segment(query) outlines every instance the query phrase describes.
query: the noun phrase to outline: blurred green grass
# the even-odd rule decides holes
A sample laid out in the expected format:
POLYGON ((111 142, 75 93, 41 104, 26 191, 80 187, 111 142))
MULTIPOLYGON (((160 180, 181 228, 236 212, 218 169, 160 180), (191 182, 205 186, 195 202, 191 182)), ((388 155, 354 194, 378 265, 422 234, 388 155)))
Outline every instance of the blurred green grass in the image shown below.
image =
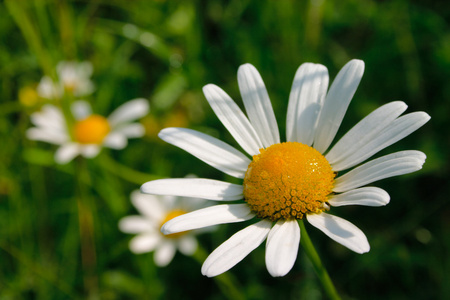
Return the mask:
MULTIPOLYGON (((207 82, 219 85, 241 105, 236 76, 239 65, 249 62, 255 65, 265 81, 282 133, 289 93, 295 71, 301 63, 310 61, 327 65, 331 79, 349 59, 358 58, 366 62, 365 74, 338 134, 342 134, 373 109, 390 101, 400 99, 409 105, 408 111, 424 110, 432 116, 431 121, 411 136, 388 148, 387 152, 403 149, 419 149, 429 156, 422 170, 410 175, 384 180, 376 184, 389 192, 392 202, 384 208, 347 207, 335 209, 337 214, 351 221, 366 233, 372 248, 368 254, 358 255, 344 248, 313 229, 309 232, 339 292, 347 299, 449 299, 450 208, 448 204, 450 85, 450 4, 443 1, 316 1, 162 1, 21 1, 5 0, 0 2, 0 160, 0 299, 83 299, 87 297, 105 299, 224 299, 219 286, 201 275, 199 261, 178 254, 169 266, 161 269, 154 266, 151 254, 133 255, 128 249, 129 236, 118 231, 117 223, 120 218, 136 212, 129 202, 130 192, 154 177, 182 177, 188 173, 222 180, 224 175, 180 150, 158 140, 156 134, 162 128, 174 124, 201 130, 236 145, 212 112, 200 90, 207 82), (88 60, 93 63, 96 92, 89 98, 95 111, 106 115, 123 102, 136 97, 147 97, 151 104, 151 114, 143 120, 149 132, 145 138, 131 141, 124 151, 104 150, 98 158, 87 161, 79 159, 61 167, 53 162, 54 146, 27 140, 24 132, 30 127, 29 114, 41 105, 26 106, 19 103, 19 93, 23 88, 36 85, 44 74, 55 77, 54 68, 60 60, 88 60), (78 218, 80 190, 84 193, 93 215, 96 262, 90 271, 83 269, 78 218), (79 166, 84 164, 90 175, 80 183, 79 166)), ((325 297, 311 266, 300 249, 297 264, 285 278, 271 278, 264 266, 264 247, 260 247, 230 271, 247 299, 321 299, 325 297)), ((207 252, 212 250, 243 225, 235 224, 220 227, 214 235, 205 234, 199 240, 207 252)))

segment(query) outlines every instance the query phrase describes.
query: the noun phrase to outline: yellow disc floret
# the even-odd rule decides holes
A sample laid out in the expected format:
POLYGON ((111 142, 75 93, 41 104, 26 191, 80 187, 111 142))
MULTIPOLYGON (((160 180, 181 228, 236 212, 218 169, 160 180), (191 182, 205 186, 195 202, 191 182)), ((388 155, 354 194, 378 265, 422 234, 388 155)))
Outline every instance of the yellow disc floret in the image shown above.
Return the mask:
POLYGON ((79 143, 84 144, 102 144, 103 140, 107 135, 110 131, 110 126, 106 118, 102 116, 98 115, 92 115, 80 121, 75 124, 74 131, 75 138, 79 143))
POLYGON ((332 191, 335 174, 326 158, 312 147, 296 142, 288 142, 273 145, 265 149, 260 149, 260 154, 253 156, 253 160, 249 165, 244 180, 244 199, 259 218, 265 218, 275 221, 282 219, 302 219, 307 213, 319 213, 328 208, 327 197, 332 191))
MULTIPOLYGON (((174 218, 184 214, 187 213, 187 212, 181 209, 174 209, 176 210, 169 211, 166 216, 163 220, 161 224, 161 226, 168 221, 174 218)), ((180 232, 166 235, 163 235, 168 238, 178 238, 184 234, 186 233, 186 231, 182 231, 184 232, 180 232)))

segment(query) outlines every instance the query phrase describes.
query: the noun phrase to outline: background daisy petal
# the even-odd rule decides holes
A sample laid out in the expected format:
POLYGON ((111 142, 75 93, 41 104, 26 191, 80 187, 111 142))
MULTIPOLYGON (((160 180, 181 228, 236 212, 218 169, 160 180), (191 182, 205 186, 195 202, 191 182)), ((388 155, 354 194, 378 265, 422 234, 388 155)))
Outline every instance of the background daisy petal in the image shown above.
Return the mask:
POLYGON ((147 99, 141 98, 136 99, 132 100, 126 102, 113 111, 108 118, 110 124, 112 128, 120 124, 136 120, 146 115, 149 111, 149 104, 147 99))
POLYGON ((336 178, 333 192, 344 192, 382 179, 414 172, 421 169, 426 158, 425 154, 419 151, 410 150, 408 151, 402 151, 387 155, 368 162, 360 166, 337 178, 336 178))
POLYGON ((32 127, 27 130, 26 133, 27 138, 31 140, 41 141, 53 144, 58 145, 64 144, 68 139, 68 137, 66 133, 55 130, 45 129, 36 127, 32 127))
POLYGON ((390 196, 387 192, 380 188, 374 187, 366 187, 362 188, 356 189, 340 194, 334 195, 328 199, 328 203, 333 206, 357 205, 370 206, 383 206, 388 204, 390 200, 390 196))
POLYGON ((141 214, 147 217, 147 220, 153 222, 159 226, 163 225, 161 223, 164 219, 168 210, 168 206, 172 203, 167 203, 164 196, 159 196, 153 195, 143 194, 138 190, 134 190, 131 194, 130 198, 133 205, 138 211, 141 214))
POLYGON ((119 222, 119 228, 122 232, 126 233, 135 234, 146 232, 154 232, 159 235, 159 232, 155 231, 153 224, 146 219, 141 216, 136 215, 134 216, 129 216, 122 218, 119 222))
POLYGON ((297 220, 279 220, 270 231, 267 238, 265 259, 268 272, 274 277, 280 277, 286 275, 292 268, 296 260, 300 241, 300 229, 297 220))
POLYGON ((336 216, 324 213, 319 214, 307 214, 307 219, 309 223, 320 230, 332 239, 353 251, 360 254, 368 252, 370 250, 370 246, 367 239, 365 235, 361 230, 351 223, 343 219, 336 216))
POLYGON ((236 233, 212 252, 205 261, 202 267, 202 274, 209 277, 214 277, 227 271, 239 262, 262 243, 266 238, 273 223, 267 220, 263 220, 255 224, 251 225, 236 233))
POLYGON ((78 101, 73 102, 71 106, 71 110, 73 115, 76 120, 82 120, 86 118, 92 114, 92 109, 90 103, 86 101, 82 100, 78 100, 78 101))
POLYGON ((225 201, 229 201, 243 199, 243 187, 244 186, 210 179, 192 178, 173 178, 167 179, 156 180, 145 183, 141 186, 141 190, 143 193, 160 195, 169 195, 200 198, 210 200, 225 201))
POLYGON ((215 168, 231 176, 239 178, 244 178, 248 166, 251 161, 246 156, 236 149, 218 139, 194 130, 183 128, 166 128, 161 131, 158 136, 163 140, 186 151, 215 168))
POLYGON ((144 234, 140 234, 136 236, 130 240, 129 247, 132 252, 136 254, 139 254, 153 251, 159 243, 161 243, 162 238, 162 234, 155 234, 148 233, 144 234))
POLYGON ((122 149, 126 147, 128 143, 126 136, 120 133, 116 132, 111 132, 104 138, 103 143, 104 146, 109 148, 118 150, 122 149))
POLYGON ((280 143, 279 131, 277 123, 270 99, 263 81, 262 77, 254 66, 250 64, 244 64, 239 67, 238 72, 238 82, 240 91, 248 117, 255 130, 258 134, 265 148, 275 144, 280 143))
POLYGON ((80 148, 78 144, 76 143, 66 143, 68 144, 64 144, 57 149, 55 153, 55 161, 60 164, 64 164, 67 163, 72 160, 78 155, 80 154, 80 148))
POLYGON ((165 234, 170 234, 190 230, 221 224, 240 222, 253 218, 254 216, 247 204, 224 204, 222 205, 216 205, 197 210, 189 213, 187 213, 172 219, 167 222, 162 226, 161 231, 165 234))
POLYGON ((310 146, 313 144, 314 134, 317 124, 317 120, 324 101, 328 85, 329 78, 327 69, 324 65, 309 63, 303 63, 298 69, 295 75, 290 94, 287 114, 286 129, 287 141, 296 141, 310 146))
POLYGON ((186 235, 181 237, 180 237, 178 241, 178 248, 180 252, 184 254, 189 256, 194 254, 198 247, 198 243, 196 239, 192 236, 190 235, 186 235))
POLYGON ((237 142, 249 155, 254 155, 259 153, 259 149, 263 148, 263 145, 257 133, 247 118, 235 102, 220 88, 212 84, 208 84, 202 89, 211 107, 219 119, 237 142))
POLYGON ((101 150, 101 148, 99 145, 93 144, 89 144, 85 145, 79 145, 80 149, 81 155, 87 158, 92 158, 98 155, 98 154, 101 150))
POLYGON ((325 99, 323 107, 320 113, 314 140, 314 148, 323 153, 326 151, 333 140, 339 128, 346 111, 363 75, 364 69, 364 61, 354 59, 349 62, 340 70, 332 84, 325 99))
POLYGON ((127 124, 114 129, 115 134, 116 133, 120 133, 128 138, 137 138, 142 137, 145 133, 145 128, 142 124, 138 123, 130 123, 132 124, 127 124))
POLYGON ((154 261, 157 266, 162 267, 166 266, 171 262, 175 255, 176 249, 174 242, 166 239, 159 245, 155 251, 154 256, 154 261))

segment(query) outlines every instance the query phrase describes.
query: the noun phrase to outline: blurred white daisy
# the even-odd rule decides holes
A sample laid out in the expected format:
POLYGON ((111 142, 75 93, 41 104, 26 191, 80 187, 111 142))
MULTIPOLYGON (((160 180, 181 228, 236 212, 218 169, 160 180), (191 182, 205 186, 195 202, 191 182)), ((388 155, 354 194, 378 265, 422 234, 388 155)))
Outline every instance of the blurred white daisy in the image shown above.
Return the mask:
POLYGON ((215 205, 172 219, 161 228, 167 234, 219 224, 245 221, 255 217, 258 221, 235 234, 212 252, 203 264, 202 273, 209 277, 218 275, 230 269, 266 240, 266 266, 271 276, 283 276, 290 271, 296 260, 301 234, 297 220, 306 220, 332 239, 358 253, 365 253, 371 249, 364 233, 350 222, 326 212, 333 206, 352 205, 381 206, 389 203, 389 195, 382 189, 375 187, 361 187, 378 180, 420 170, 426 157, 421 151, 400 151, 360 164, 381 150, 410 134, 428 121, 430 117, 425 112, 415 112, 399 117, 407 108, 405 103, 398 101, 389 103, 375 110, 357 124, 329 149, 363 74, 365 64, 359 60, 352 60, 340 71, 327 93, 329 77, 327 68, 319 64, 306 63, 300 66, 294 78, 289 100, 286 124, 287 142, 281 143, 276 119, 263 81, 257 70, 250 63, 239 67, 238 82, 248 118, 226 93, 217 86, 209 84, 203 90, 208 101, 215 113, 237 142, 253 160, 231 146, 215 138, 193 130, 180 128, 166 128, 158 135, 165 141, 181 148, 224 173, 244 180, 242 185, 207 179, 167 179, 148 182, 141 187, 141 191, 152 194, 198 197, 218 201, 230 201, 244 199, 245 203, 215 205), (336 172, 354 168, 340 176, 336 172))
POLYGON ((82 62, 68 61, 62 61, 58 63, 56 70, 57 72, 58 82, 54 82, 49 76, 44 76, 38 85, 37 90, 39 96, 48 99, 61 99, 65 92, 71 93, 74 97, 82 97, 91 94, 94 90, 94 85, 90 79, 93 72, 93 68, 91 63, 86 61, 82 62))
POLYGON ((144 126, 139 123, 134 123, 130 122, 145 116, 149 110, 149 105, 146 99, 138 98, 127 102, 118 107, 108 118, 92 113, 90 104, 85 101, 77 101, 73 103, 71 107, 73 116, 75 120, 73 127, 69 130, 63 113, 58 107, 48 104, 43 106, 40 112, 33 113, 30 117, 32 123, 36 126, 27 130, 27 137, 32 140, 38 140, 54 144, 60 146, 55 153, 55 162, 62 164, 66 163, 79 155, 89 158, 95 157, 100 151, 102 147, 107 147, 115 149, 122 149, 126 147, 129 138, 135 138, 143 136, 145 132, 144 126))
POLYGON ((119 222, 119 229, 125 233, 138 234, 130 242, 129 247, 132 252, 137 254, 155 251, 154 260, 156 265, 162 267, 168 265, 172 260, 177 249, 184 254, 189 256, 194 254, 197 249, 197 241, 195 237, 195 233, 191 231, 176 233, 172 235, 165 235, 161 233, 160 229, 163 224, 171 219, 204 206, 205 202, 203 199, 185 199, 180 197, 148 195, 142 194, 138 191, 134 191, 131 195, 131 199, 132 203, 141 215, 135 215, 122 218, 119 222))

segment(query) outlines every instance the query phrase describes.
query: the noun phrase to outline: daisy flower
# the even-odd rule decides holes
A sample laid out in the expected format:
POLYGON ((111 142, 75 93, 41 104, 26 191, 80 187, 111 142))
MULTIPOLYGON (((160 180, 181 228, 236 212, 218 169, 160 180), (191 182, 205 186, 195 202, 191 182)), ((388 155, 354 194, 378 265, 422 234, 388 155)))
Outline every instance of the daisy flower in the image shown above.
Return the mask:
POLYGON ((85 101, 77 101, 73 103, 71 107, 73 116, 75 120, 72 128, 68 129, 67 122, 62 111, 56 106, 49 104, 43 106, 40 112, 33 113, 30 117, 32 123, 36 126, 27 130, 27 137, 32 140, 38 140, 54 144, 60 146, 55 153, 55 161, 60 164, 66 163, 79 155, 89 158, 95 157, 100 151, 102 147, 108 147, 114 149, 122 149, 126 147, 128 138, 135 138, 143 136, 145 132, 143 125, 138 123, 132 123, 130 122, 146 115, 149 110, 149 105, 146 99, 138 98, 127 102, 118 107, 108 118, 92 113, 90 104, 85 101))
POLYGON ((58 78, 58 82, 54 82, 49 76, 44 76, 38 85, 37 90, 40 97, 48 99, 60 99, 66 91, 72 94, 76 97, 82 97, 91 94, 94 90, 94 85, 90 79, 93 72, 93 68, 91 63, 86 61, 82 62, 68 61, 60 61, 56 68, 58 78))
POLYGON ((131 193, 131 199, 132 203, 141 215, 135 215, 122 218, 119 222, 119 229, 123 232, 133 234, 138 234, 129 242, 129 247, 132 252, 137 254, 155 251, 154 258, 155 264, 160 267, 168 265, 172 260, 177 249, 184 254, 189 256, 194 254, 197 249, 197 242, 195 235, 192 231, 178 233, 171 235, 165 235, 161 233, 160 228, 167 221, 173 218, 184 214, 200 207, 206 202, 202 199, 187 199, 169 196, 160 196, 141 194, 138 190, 131 193))
POLYGON ((242 148, 252 159, 237 149, 215 138, 193 130, 180 128, 165 128, 158 135, 165 141, 183 149, 210 165, 227 174, 244 180, 242 184, 235 184, 209 179, 168 179, 151 181, 142 185, 141 192, 153 194, 197 197, 219 201, 230 201, 243 199, 244 203, 214 205, 170 220, 161 229, 167 234, 219 224, 245 221, 254 218, 257 222, 236 233, 211 253, 202 266, 202 273, 210 277, 218 275, 230 269, 266 240, 265 262, 269 273, 273 276, 283 276, 290 271, 296 260, 301 234, 298 220, 305 220, 337 242, 358 253, 365 253, 371 249, 364 233, 353 224, 328 212, 334 206, 353 205, 382 206, 389 202, 389 194, 380 188, 364 186, 375 181, 390 177, 413 172, 421 169, 426 157, 422 152, 412 150, 393 153, 362 163, 379 151, 405 137, 426 123, 430 118, 425 112, 416 112, 400 116, 407 108, 406 104, 400 101, 391 102, 375 110, 358 123, 330 148, 349 104, 363 75, 364 63, 359 60, 352 60, 342 68, 327 92, 329 78, 327 68, 319 64, 306 63, 300 66, 295 75, 289 99, 286 126, 286 142, 280 142, 277 122, 263 81, 257 70, 250 64, 242 65, 238 71, 238 83, 248 118, 226 93, 217 86, 210 84, 203 88, 206 98, 219 119, 242 148), (337 173, 349 169, 343 175, 337 173))

